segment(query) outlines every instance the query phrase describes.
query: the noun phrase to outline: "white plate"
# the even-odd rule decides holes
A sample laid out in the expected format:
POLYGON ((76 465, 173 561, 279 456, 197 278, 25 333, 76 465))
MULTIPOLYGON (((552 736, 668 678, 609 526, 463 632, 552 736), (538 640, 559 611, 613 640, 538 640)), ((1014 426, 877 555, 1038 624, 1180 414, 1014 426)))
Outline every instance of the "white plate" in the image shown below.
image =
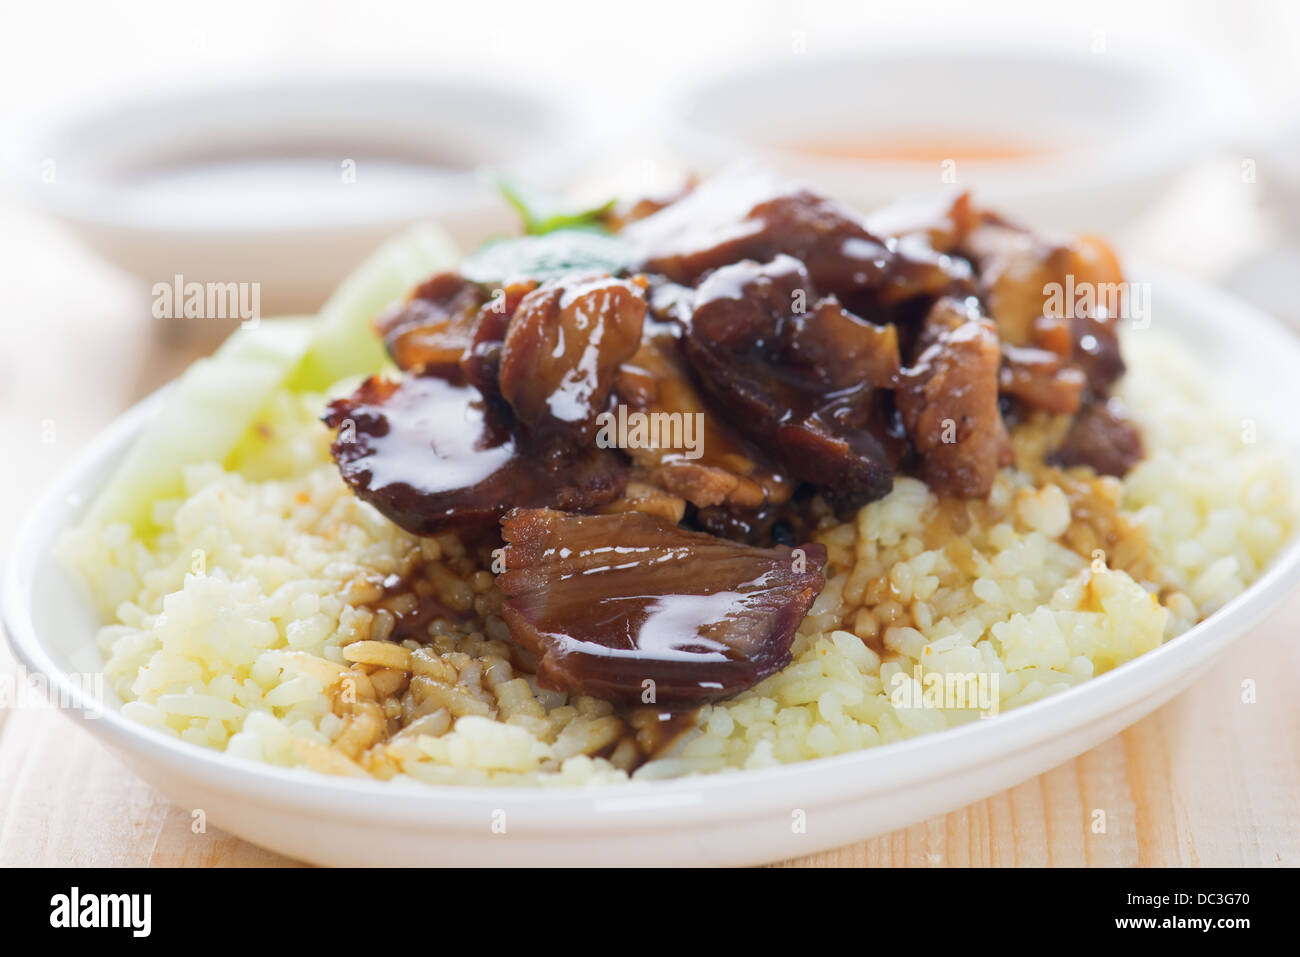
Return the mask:
MULTIPOLYGON (((247 762, 176 740, 126 719, 110 704, 84 725, 115 749, 131 767, 184 809, 204 809, 211 824, 289 856, 324 864, 377 865, 589 864, 620 865, 747 864, 811 853, 896 829, 999 792, 1085 751, 1147 714, 1184 688, 1219 654, 1283 600, 1300 581, 1300 543, 1292 541, 1251 588, 1209 619, 1166 645, 1072 690, 991 719, 870 750, 773 769, 586 790, 393 786, 247 762), (792 827, 800 811, 807 831, 792 827)), ((91 707, 69 675, 98 668, 94 613, 51 556, 52 545, 106 478, 157 405, 156 395, 130 411, 93 444, 35 506, 15 542, 0 595, 8 634, 20 659, 77 709, 91 707)), ((1154 323, 1217 362, 1232 386, 1229 400, 1270 421, 1289 446, 1300 442, 1300 420, 1285 413, 1300 407, 1300 343, 1271 319, 1224 295, 1185 281, 1154 281, 1154 323)))

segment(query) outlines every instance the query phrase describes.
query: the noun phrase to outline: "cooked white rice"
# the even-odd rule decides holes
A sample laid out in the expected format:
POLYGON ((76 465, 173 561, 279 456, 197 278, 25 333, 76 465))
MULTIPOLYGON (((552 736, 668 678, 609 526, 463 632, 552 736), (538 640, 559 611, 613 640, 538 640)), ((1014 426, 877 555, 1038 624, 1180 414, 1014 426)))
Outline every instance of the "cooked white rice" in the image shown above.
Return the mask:
MULTIPOLYGON (((187 741, 253 759, 337 773, 442 783, 567 785, 628 780, 635 753, 622 720, 604 702, 542 690, 514 667, 493 581, 451 536, 421 541, 401 531, 347 491, 327 457, 327 436, 310 402, 281 397, 266 411, 263 446, 226 469, 213 463, 188 470, 185 499, 156 504, 160 536, 143 543, 124 526, 80 527, 62 543, 64 560, 81 571, 112 623, 99 633, 108 676, 131 718, 187 741), (390 642, 394 616, 412 596, 384 598, 383 580, 413 571, 450 608, 475 613, 473 627, 435 621, 426 642, 390 642)), ((855 521, 823 532, 832 559, 828 583, 796 637, 793 664, 748 692, 704 710, 671 750, 634 771, 637 779, 773 765, 864 748, 943 728, 1055 693, 1123 663, 1183 631, 1248 586, 1290 535, 1296 514, 1290 470, 1280 452, 1244 441, 1241 423, 1209 407, 1205 371, 1169 343, 1146 336, 1128 344, 1131 368, 1122 393, 1145 432, 1149 455, 1123 482, 1037 468, 1004 469, 988 502, 942 504, 917 480, 899 479, 891 495, 862 509, 855 521)), ((1016 433, 1022 464, 1031 462, 1052 429, 1040 422, 1016 433)))

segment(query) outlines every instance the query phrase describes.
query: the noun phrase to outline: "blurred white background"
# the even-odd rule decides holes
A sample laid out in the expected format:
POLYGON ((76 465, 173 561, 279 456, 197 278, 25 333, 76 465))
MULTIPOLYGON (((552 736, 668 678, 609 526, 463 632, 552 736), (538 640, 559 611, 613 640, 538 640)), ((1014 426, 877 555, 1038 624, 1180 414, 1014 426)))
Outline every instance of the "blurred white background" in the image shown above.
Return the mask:
POLYGON ((1002 0, 923 2, 831 2, 827 0, 661 0, 652 4, 494 2, 428 3, 387 0, 229 0, 220 4, 186 4, 157 0, 112 5, 82 0, 47 0, 0 7, 0 121, 6 151, 21 132, 98 103, 291 76, 418 75, 486 82, 550 96, 582 109, 603 147, 605 169, 654 152, 661 109, 674 95, 704 78, 747 66, 781 66, 842 53, 925 44, 970 51, 1011 48, 1076 55, 1101 54, 1148 63, 1170 63, 1207 81, 1203 113, 1219 133, 1218 172, 1194 175, 1165 201, 1166 212, 1115 238, 1122 247, 1148 259, 1219 280, 1286 237, 1270 214, 1259 215, 1259 207, 1277 203, 1266 189, 1242 191, 1237 173, 1243 159, 1278 151, 1278 131, 1300 127, 1300 4, 1278 0, 1149 2, 1106 0, 1070 5, 1002 0))
POLYGON ((1240 94, 1206 108, 1236 111, 1244 128, 1255 131, 1300 103, 1300 5, 1282 0, 1093 0, 1085 4, 1042 3, 1029 0, 838 2, 831 0, 660 0, 646 5, 602 2, 403 2, 392 0, 229 0, 220 4, 187 4, 158 0, 109 5, 88 0, 50 0, 22 4, 11 1, 0 7, 0 101, 6 112, 28 115, 93 99, 297 73, 339 73, 370 69, 490 80, 620 108, 608 121, 639 122, 647 105, 700 77, 753 62, 773 62, 794 56, 797 37, 807 57, 917 42, 973 48, 993 44, 1089 52, 1101 36, 1109 53, 1135 58, 1195 58, 1205 71, 1242 86, 1240 94))

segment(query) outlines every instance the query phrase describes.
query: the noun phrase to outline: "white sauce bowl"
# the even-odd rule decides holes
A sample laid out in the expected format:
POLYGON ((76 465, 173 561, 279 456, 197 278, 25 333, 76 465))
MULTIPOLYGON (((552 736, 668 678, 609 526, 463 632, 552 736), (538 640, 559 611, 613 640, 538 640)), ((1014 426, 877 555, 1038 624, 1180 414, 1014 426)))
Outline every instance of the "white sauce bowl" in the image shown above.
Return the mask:
POLYGON ((261 282, 264 309, 312 309, 328 295, 337 279, 392 234, 412 222, 434 219, 464 247, 517 227, 515 217, 476 172, 485 166, 553 187, 571 180, 592 152, 590 139, 567 111, 530 95, 448 82, 393 80, 288 81, 132 103, 60 121, 18 143, 11 175, 32 204, 63 221, 103 257, 152 284, 180 275, 199 282, 261 282))
POLYGON ((1208 148, 1214 137, 1206 91, 1196 75, 1173 68, 1126 61, 1116 56, 936 49, 874 52, 842 58, 808 57, 710 80, 682 96, 669 111, 668 133, 683 161, 704 174, 740 156, 755 156, 793 177, 818 186, 864 211, 881 207, 906 194, 969 186, 982 206, 1013 211, 1018 219, 1039 228, 1106 232, 1126 223, 1156 198, 1173 176, 1208 148), (991 159, 950 157, 914 161, 894 158, 893 145, 910 144, 1005 146, 1023 155, 991 159), (875 155, 861 158, 826 155, 823 146, 836 143, 865 146, 875 155))

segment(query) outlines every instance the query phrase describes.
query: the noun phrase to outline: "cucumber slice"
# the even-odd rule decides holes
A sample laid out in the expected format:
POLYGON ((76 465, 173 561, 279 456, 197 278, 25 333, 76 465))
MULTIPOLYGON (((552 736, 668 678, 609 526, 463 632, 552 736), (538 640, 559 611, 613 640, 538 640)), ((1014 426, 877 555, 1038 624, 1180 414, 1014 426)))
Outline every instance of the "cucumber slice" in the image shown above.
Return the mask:
POLYGON ((267 400, 301 362, 311 337, 310 319, 269 319, 254 327, 237 329, 213 356, 196 361, 173 385, 156 417, 147 426, 92 504, 89 518, 106 523, 126 522, 140 534, 151 530, 153 502, 183 493, 183 470, 187 465, 209 461, 222 462, 237 444, 267 400))
POLYGON ((145 430, 92 504, 89 518, 105 523, 126 522, 141 535, 153 532, 152 504, 183 493, 183 469, 201 462, 225 463, 277 392, 286 388, 294 392, 325 392, 340 378, 376 372, 385 365, 386 353, 371 324, 379 312, 433 272, 453 266, 459 256, 453 243, 440 228, 420 224, 385 244, 342 283, 316 318, 269 319, 235 331, 213 356, 195 362, 175 383, 156 417, 145 430))
POLYGON ((343 282, 321 310, 312 341, 303 362, 290 384, 293 389, 322 392, 343 376, 372 373, 382 367, 386 359, 385 350, 372 325, 375 318, 385 308, 408 293, 411 288, 434 273, 452 267, 459 259, 458 249, 444 231, 430 224, 420 224, 385 244, 343 282))

